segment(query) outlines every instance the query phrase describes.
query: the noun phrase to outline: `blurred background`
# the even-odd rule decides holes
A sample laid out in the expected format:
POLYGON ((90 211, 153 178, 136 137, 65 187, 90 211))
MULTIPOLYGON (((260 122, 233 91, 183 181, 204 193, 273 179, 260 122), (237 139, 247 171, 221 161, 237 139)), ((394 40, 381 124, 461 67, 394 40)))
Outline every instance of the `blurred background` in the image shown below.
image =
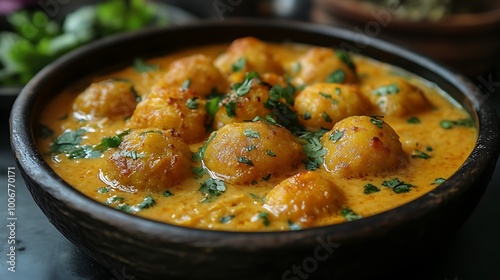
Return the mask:
MULTIPOLYGON (((7 167, 15 165, 10 149, 8 119, 11 105, 23 86, 43 67, 64 54, 90 42, 113 34, 137 30, 151 26, 174 26, 205 19, 224 20, 230 17, 254 17, 260 19, 273 18, 308 22, 341 27, 366 36, 364 40, 383 39, 426 55, 466 76, 489 97, 492 104, 500 111, 500 0, 247 0, 100 0, 0 0, 0 169, 5 183, 7 167)), ((18 238, 21 245, 18 252, 18 270, 15 274, 7 271, 5 262, 0 262, 0 279, 138 279, 129 277, 125 272, 109 271, 88 258, 55 230, 35 204, 18 175, 18 214, 22 221, 18 228, 18 238)), ((500 270, 497 265, 500 248, 500 226, 496 214, 500 212, 500 170, 498 166, 494 177, 480 204, 472 216, 455 236, 451 236, 447 250, 439 251, 428 248, 433 261, 426 267, 419 267, 405 275, 388 275, 386 279, 439 279, 443 280, 482 279, 500 279, 500 270)), ((0 241, 0 252, 4 252, 6 242, 0 241)), ((361 48, 369 42, 360 41, 357 47, 361 48)), ((6 194, 2 192, 0 198, 3 202, 6 194)), ((4 232, 2 228, 0 238, 4 239, 4 232)))

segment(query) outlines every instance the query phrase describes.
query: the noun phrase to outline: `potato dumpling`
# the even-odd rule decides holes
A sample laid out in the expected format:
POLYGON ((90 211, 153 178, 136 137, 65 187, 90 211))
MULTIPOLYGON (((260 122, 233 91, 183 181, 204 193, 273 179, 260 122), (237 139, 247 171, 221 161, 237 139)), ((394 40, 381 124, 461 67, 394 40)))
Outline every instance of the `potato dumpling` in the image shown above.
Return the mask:
POLYGON ((160 191, 166 188, 177 184, 187 177, 191 175, 191 162, 192 154, 189 148, 176 131, 170 130, 160 130, 151 128, 149 129, 134 130, 124 136, 121 143, 117 148, 108 150, 105 155, 106 162, 103 171, 104 175, 114 184, 118 183, 121 186, 132 191, 138 190, 155 191, 160 191))
POLYGON ((331 173, 350 178, 359 178, 369 175, 376 175, 379 173, 395 170, 403 166, 407 163, 407 156, 403 150, 399 137, 389 124, 385 123, 382 119, 376 117, 360 116, 351 116, 335 124, 332 130, 323 135, 322 139, 322 143, 326 151, 324 164, 326 169, 331 173))
POLYGON ((178 59, 172 62, 164 76, 156 85, 160 87, 184 87, 188 86, 198 97, 204 97, 210 94, 214 89, 220 93, 225 93, 228 89, 229 86, 227 81, 222 74, 214 64, 212 58, 200 54, 198 54, 178 59))
POLYGON ((207 143, 203 158, 203 162, 206 168, 218 177, 222 179, 233 183, 244 184, 257 183, 263 180, 267 180, 272 176, 279 176, 297 168, 304 161, 304 156, 302 147, 291 133, 285 128, 269 124, 262 121, 250 122, 228 124, 217 131, 212 133, 207 143))
POLYGON ((236 40, 229 46, 226 52, 217 57, 214 64, 219 68, 221 72, 228 76, 234 73, 240 73, 243 75, 248 72, 256 71, 260 74, 269 73, 283 74, 283 69, 280 63, 276 61, 270 47, 264 42, 252 37, 245 37, 236 40))
POLYGON ((78 95, 73 104, 73 110, 84 114, 99 118, 104 117, 112 118, 115 117, 127 117, 131 115, 137 104, 136 97, 133 92, 131 83, 124 81, 107 80, 100 82, 91 84, 85 91, 78 95))
POLYGON ((271 113, 271 110, 265 107, 264 104, 269 97, 269 87, 262 85, 255 85, 255 82, 251 89, 246 94, 241 96, 237 92, 233 91, 222 100, 222 106, 219 108, 214 117, 214 128, 218 129, 229 123, 241 122, 251 120, 257 116, 264 117, 271 113))
POLYGON ((354 85, 348 85, 328 83, 318 83, 307 87, 296 96, 294 109, 298 112, 299 122, 308 129, 313 130, 319 130, 320 128, 331 129, 335 123, 347 117, 355 115, 362 115, 369 109, 369 105, 361 99, 358 86, 354 85))
POLYGON ((392 76, 386 76, 369 79, 363 82, 361 86, 361 92, 373 105, 377 109, 375 114, 381 114, 390 116, 403 117, 408 115, 426 110, 433 107, 424 95, 423 91, 403 78, 392 76))
POLYGON ((145 128, 152 127, 160 129, 175 129, 187 143, 195 143, 201 141, 205 136, 205 124, 207 117, 204 101, 194 96, 194 93, 189 90, 185 90, 178 88, 158 89, 147 95, 147 97, 139 103, 130 120, 130 128, 145 128))
POLYGON ((329 48, 313 47, 308 50, 294 65, 292 72, 292 76, 296 78, 296 84, 309 84, 329 82, 338 83, 357 83, 356 72, 352 69, 339 57, 341 53, 329 48))
POLYGON ((304 225, 311 225, 315 223, 317 219, 322 218, 326 216, 337 215, 345 205, 345 196, 342 190, 334 182, 317 172, 305 171, 286 179, 274 187, 267 195, 264 207, 276 216, 285 218, 295 223, 300 223, 304 225))

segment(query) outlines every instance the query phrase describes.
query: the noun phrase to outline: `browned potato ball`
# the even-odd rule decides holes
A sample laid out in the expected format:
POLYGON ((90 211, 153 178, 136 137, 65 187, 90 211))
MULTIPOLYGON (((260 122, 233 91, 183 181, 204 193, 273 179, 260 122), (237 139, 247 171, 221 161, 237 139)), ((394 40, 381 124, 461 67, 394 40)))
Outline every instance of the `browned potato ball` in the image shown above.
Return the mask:
POLYGON ((366 176, 395 170, 403 166, 407 163, 407 156, 403 150, 399 137, 389 124, 385 123, 382 119, 376 117, 360 116, 351 116, 335 124, 332 130, 323 135, 322 140, 322 144, 326 150, 324 166, 331 173, 350 178, 360 178, 366 176))
POLYGON ((432 106, 425 96, 422 90, 401 77, 389 76, 377 77, 363 81, 361 88, 361 92, 372 104, 376 109, 377 107, 375 114, 380 114, 392 116, 403 117, 415 113, 430 109, 432 106))
POLYGON ((314 224, 315 220, 326 216, 337 215, 345 205, 345 196, 342 190, 334 183, 323 175, 317 172, 305 171, 288 178, 277 185, 267 194, 264 207, 276 216, 290 219, 295 223, 299 222, 305 225, 314 224))
POLYGON ((297 70, 299 70, 291 73, 296 79, 296 84, 309 84, 329 82, 340 83, 357 83, 356 73, 343 61, 338 57, 338 53, 333 50, 334 49, 319 47, 312 47, 299 59, 297 70))
POLYGON ((348 85, 328 83, 318 83, 307 87, 296 96, 294 109, 298 112, 299 122, 308 129, 313 130, 319 130, 320 128, 331 129, 335 123, 347 117, 355 115, 361 115, 365 113, 369 110, 369 105, 360 97, 359 88, 355 85, 348 85))
POLYGON ((247 184, 264 180, 269 179, 269 176, 279 176, 285 174, 298 167, 304 160, 304 156, 302 147, 291 133, 285 128, 269 124, 262 121, 255 122, 235 123, 226 125, 217 131, 212 133, 211 139, 206 145, 203 161, 205 167, 218 177, 227 181, 240 184, 247 184))
POLYGON ((205 138, 205 123, 207 118, 206 111, 203 100, 197 98, 190 90, 186 90, 175 88, 160 89, 156 88, 152 93, 148 94, 146 98, 139 103, 130 120, 130 128, 144 128, 153 127, 159 129, 175 129, 187 143, 195 143, 200 141, 205 138))
POLYGON ((137 104, 136 97, 133 92, 131 83, 124 81, 119 81, 107 80, 100 82, 91 84, 85 91, 78 95, 73 104, 73 109, 74 111, 100 118, 105 117, 111 118, 116 117, 126 117, 131 115, 137 104))
POLYGON ((229 123, 241 122, 251 120, 257 116, 264 117, 271 113, 271 110, 265 107, 264 104, 269 97, 269 88, 266 86, 254 84, 247 94, 240 96, 235 92, 233 91, 225 98, 222 101, 223 106, 219 108, 214 117, 214 128, 218 129, 229 123))
POLYGON ((233 41, 232 43, 228 48, 226 52, 220 55, 215 61, 215 65, 219 68, 221 72, 228 76, 234 73, 242 73, 243 75, 247 72, 257 71, 259 74, 270 73, 283 74, 283 69, 280 63, 276 61, 270 47, 264 42, 252 37, 246 37, 233 41))
POLYGON ((116 182, 124 188, 131 190, 137 190, 160 191, 177 184, 187 177, 191 175, 191 162, 192 154, 189 148, 176 131, 170 130, 160 130, 154 129, 146 129, 134 130, 125 136, 120 144, 117 148, 108 150, 105 155, 106 163, 103 172, 106 177, 114 183, 116 182))
POLYGON ((198 54, 174 60, 169 66, 168 70, 161 80, 157 84, 156 86, 163 87, 180 87, 187 86, 199 97, 204 97, 212 93, 214 89, 221 94, 227 92, 229 86, 227 81, 222 74, 214 64, 211 58, 201 54, 198 54))

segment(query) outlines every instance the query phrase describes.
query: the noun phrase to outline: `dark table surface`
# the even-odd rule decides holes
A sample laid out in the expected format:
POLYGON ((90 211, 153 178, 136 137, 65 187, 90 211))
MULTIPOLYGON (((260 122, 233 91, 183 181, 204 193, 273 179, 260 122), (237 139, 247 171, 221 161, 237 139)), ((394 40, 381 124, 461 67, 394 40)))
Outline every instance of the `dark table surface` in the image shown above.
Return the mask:
MULTIPOLYGON (((116 271, 109 271, 88 257, 67 240, 53 227, 34 202, 24 183, 16 166, 10 149, 8 121, 6 112, 0 112, 0 185, 0 265, 0 279, 11 280, 54 280, 93 279, 97 280, 106 279, 136 279, 116 271), (15 174, 16 224, 15 232, 16 248, 16 261, 15 272, 8 271, 8 239, 9 233, 8 226, 8 198, 7 194, 8 170, 13 170, 15 174)), ((497 265, 500 260, 500 225, 498 215, 500 211, 500 165, 497 165, 493 178, 477 208, 472 215, 455 235, 450 237, 450 246, 444 250, 436 251, 429 247, 429 254, 438 255, 439 262, 427 267, 413 269, 402 275, 394 275, 387 278, 402 279, 429 279, 452 280, 485 279, 500 279, 500 270, 497 265)), ((500 113, 500 87, 490 94, 490 102, 500 113)), ((500 73, 491 73, 494 81, 500 81, 500 73)), ((479 86, 480 82, 477 78, 472 81, 479 86)), ((488 78, 488 73, 483 76, 488 78)))

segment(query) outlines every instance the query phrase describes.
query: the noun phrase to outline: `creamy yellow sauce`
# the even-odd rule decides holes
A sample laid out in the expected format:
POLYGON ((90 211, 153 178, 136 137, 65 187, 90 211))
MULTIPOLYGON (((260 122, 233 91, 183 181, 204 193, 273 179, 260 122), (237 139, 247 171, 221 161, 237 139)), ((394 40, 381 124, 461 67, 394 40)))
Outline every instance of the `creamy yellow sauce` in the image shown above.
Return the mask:
MULTIPOLYGON (((209 178, 208 173, 198 179, 192 176, 175 185, 156 191, 136 189, 132 190, 106 182, 104 171, 105 158, 69 159, 64 153, 50 154, 50 146, 57 136, 68 130, 86 129, 81 145, 98 145, 102 138, 113 136, 127 129, 130 119, 93 118, 74 111, 72 107, 75 99, 83 90, 75 86, 59 94, 47 105, 39 122, 53 131, 52 137, 38 137, 38 146, 50 166, 67 182, 82 193, 99 202, 105 203, 114 197, 121 197, 120 201, 109 203, 110 208, 121 204, 138 205, 148 196, 154 199, 154 205, 136 212, 135 215, 158 221, 182 226, 207 229, 237 231, 275 231, 333 224, 345 222, 346 218, 339 211, 318 217, 311 224, 303 225, 299 222, 273 215, 264 206, 265 197, 273 187, 288 177, 305 170, 305 165, 301 164, 299 168, 277 177, 272 177, 267 181, 260 181, 256 184, 241 185, 225 182, 226 191, 210 201, 203 201, 204 195, 199 191, 200 183, 209 178), (172 196, 164 195, 167 189, 172 196), (109 191, 103 193, 103 186, 109 191), (265 217, 260 212, 269 213, 265 217)), ((404 151, 408 157, 408 165, 382 175, 375 174, 358 178, 341 178, 330 173, 322 166, 313 172, 318 172, 333 180, 345 195, 345 207, 350 209, 358 215, 365 217, 386 211, 411 201, 434 189, 438 178, 447 179, 461 166, 472 150, 477 138, 476 128, 458 126, 448 129, 442 129, 441 120, 457 120, 469 118, 466 112, 456 104, 450 101, 442 91, 430 83, 410 75, 408 81, 422 89, 433 108, 403 117, 385 115, 383 120, 393 128, 399 136, 404 151), (383 182, 395 178, 413 185, 407 193, 396 193, 390 188, 382 186, 383 182), (369 183, 377 186, 381 191, 365 195, 364 186, 369 183), (432 158, 426 159, 411 156, 415 150, 425 151, 432 158), (409 117, 418 117, 420 124, 408 124, 409 117)), ((130 67, 102 76, 93 77, 85 83, 97 82, 112 78, 126 78, 131 80, 139 96, 146 96, 153 85, 159 81, 171 62, 182 57, 201 53, 214 59, 226 50, 227 45, 198 47, 149 60, 146 63, 159 65, 160 70, 141 73, 130 67)), ((276 60, 289 69, 308 50, 309 46, 285 44, 268 44, 276 60)), ((392 73, 400 70, 373 60, 362 57, 354 57, 358 76, 361 84, 368 78, 385 73, 392 73)), ((205 142, 189 144, 193 154, 205 142)), ((192 165, 199 166, 199 162, 192 165)))

